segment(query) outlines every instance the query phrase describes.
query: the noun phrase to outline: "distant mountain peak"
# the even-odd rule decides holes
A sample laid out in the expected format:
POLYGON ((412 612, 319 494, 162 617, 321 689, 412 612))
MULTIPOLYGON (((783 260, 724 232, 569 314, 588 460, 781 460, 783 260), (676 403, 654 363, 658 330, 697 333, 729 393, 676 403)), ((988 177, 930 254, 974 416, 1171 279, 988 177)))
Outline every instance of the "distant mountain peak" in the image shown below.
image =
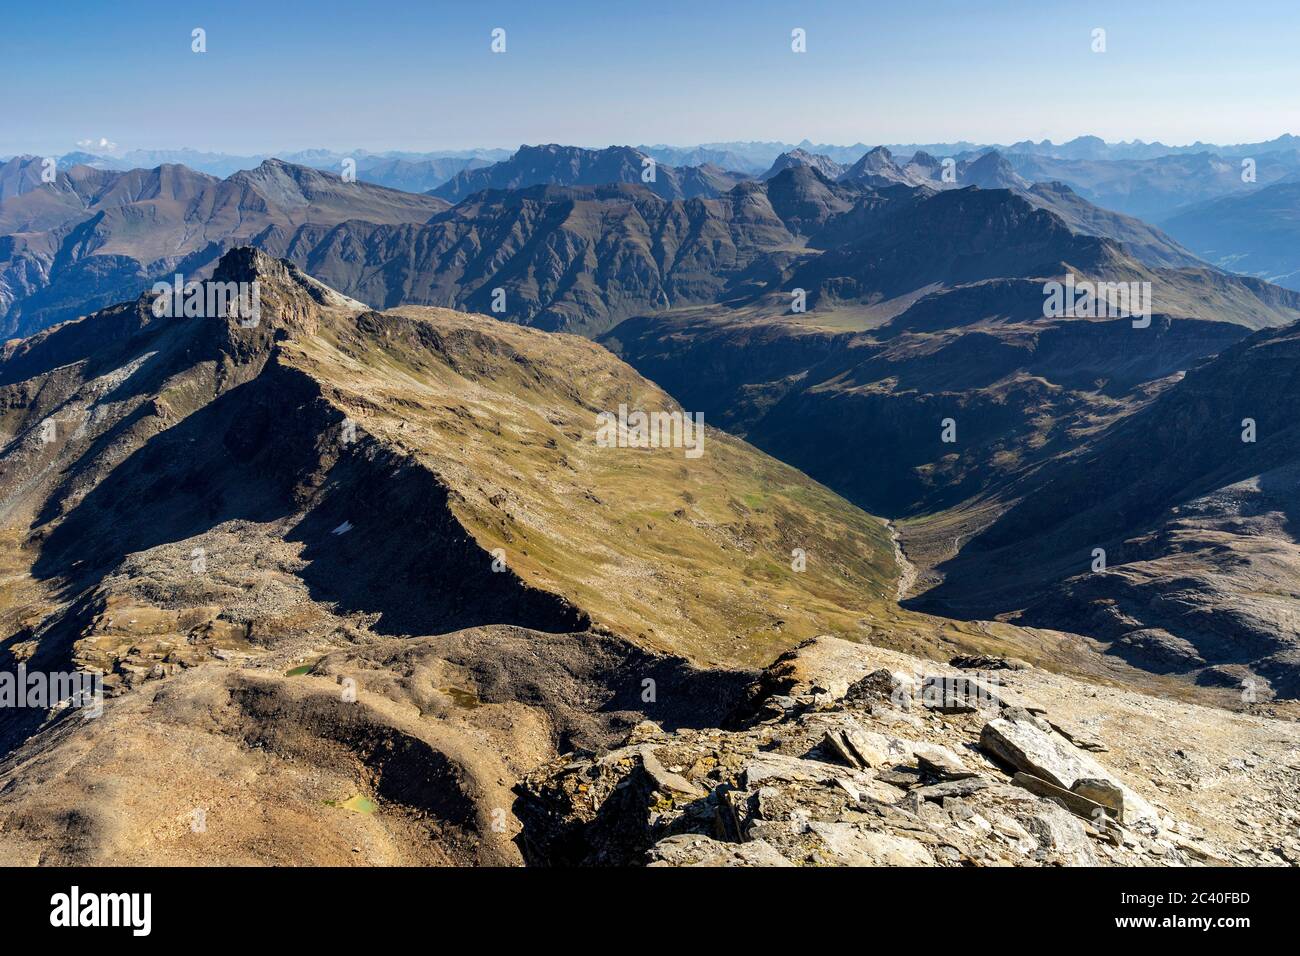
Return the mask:
POLYGON ((984 189, 1005 188, 1023 190, 1029 187, 1029 182, 1017 174, 1008 160, 998 150, 991 150, 973 160, 958 165, 958 183, 963 186, 974 185, 984 189))
POLYGON ((662 198, 670 199, 720 195, 746 177, 712 166, 676 167, 654 161, 639 149, 624 145, 595 149, 554 144, 523 147, 508 159, 491 165, 462 171, 430 193, 455 203, 486 189, 521 189, 537 185, 583 186, 616 183, 640 183, 662 198))
POLYGON ((868 151, 843 174, 841 179, 847 182, 854 182, 877 188, 897 184, 915 186, 924 182, 929 176, 910 173, 896 163, 890 150, 884 146, 876 146, 868 151))
POLYGON ((789 168, 806 167, 816 170, 827 178, 833 180, 843 174, 845 167, 824 155, 812 153, 802 148, 797 148, 780 155, 760 178, 766 180, 774 177, 789 168))

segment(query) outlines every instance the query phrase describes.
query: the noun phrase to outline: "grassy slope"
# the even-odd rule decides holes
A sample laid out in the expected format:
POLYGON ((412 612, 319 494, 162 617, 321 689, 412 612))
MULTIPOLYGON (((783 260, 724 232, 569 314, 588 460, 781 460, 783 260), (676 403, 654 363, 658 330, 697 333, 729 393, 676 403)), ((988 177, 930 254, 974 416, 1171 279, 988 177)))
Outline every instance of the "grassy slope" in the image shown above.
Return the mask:
POLYGON ((759 663, 804 637, 819 633, 862 634, 889 609, 897 572, 884 525, 810 479, 730 436, 709 429, 702 458, 687 459, 681 449, 599 448, 595 443, 596 413, 624 402, 650 410, 677 408, 663 392, 593 343, 435 309, 406 309, 382 318, 387 335, 362 335, 345 322, 323 328, 321 336, 292 343, 290 360, 335 389, 329 397, 358 422, 359 429, 411 451, 452 488, 455 513, 485 550, 504 548, 509 565, 529 583, 561 594, 613 630, 700 660, 759 663), (807 571, 793 572, 790 554, 797 547, 807 551, 807 571))

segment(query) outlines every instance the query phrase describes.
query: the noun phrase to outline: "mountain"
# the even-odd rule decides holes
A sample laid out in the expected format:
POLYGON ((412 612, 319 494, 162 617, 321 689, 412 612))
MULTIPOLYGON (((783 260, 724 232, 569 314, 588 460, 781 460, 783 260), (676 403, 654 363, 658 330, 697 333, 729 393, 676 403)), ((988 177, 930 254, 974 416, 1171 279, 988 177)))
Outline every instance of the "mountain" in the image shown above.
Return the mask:
POLYGON ((1034 183, 1026 189, 1018 187, 1017 192, 1031 203, 1052 212, 1080 234, 1119 241, 1135 257, 1147 265, 1170 268, 1201 268, 1204 260, 1163 231, 1137 218, 1102 208, 1086 200, 1062 182, 1034 183))
POLYGON ((255 168, 270 157, 266 155, 238 155, 188 149, 135 149, 109 157, 119 169, 152 168, 163 165, 183 165, 190 169, 221 178, 231 175, 239 171, 255 168))
POLYGON ((1184 209, 1222 196, 1255 192, 1267 185, 1300 176, 1300 151, 1292 150, 1259 154, 1253 158, 1254 183, 1243 181, 1242 159, 1210 152, 1172 155, 1140 160, 1065 160, 1046 157, 1009 154, 1007 158, 1019 174, 1031 180, 1064 182, 1090 202, 1156 223, 1162 223, 1184 209))
POLYGON ((916 296, 959 284, 997 278, 1049 277, 1063 273, 1067 265, 1092 275, 1154 282, 1163 306, 1176 314, 1209 316, 1208 297, 1249 327, 1288 321, 1289 312, 1273 308, 1281 291, 1253 287, 1233 303, 1224 285, 1235 288, 1240 281, 1204 267, 1195 257, 1144 224, 1090 207, 1063 188, 1034 187, 1025 191, 970 187, 944 190, 895 186, 859 200, 852 209, 828 220, 809 242, 827 251, 802 261, 782 280, 789 288, 805 288, 814 303, 824 296, 830 301, 847 303, 868 322, 877 322, 911 305, 916 296), (1180 269, 1149 269, 1152 262, 1167 261, 1180 269))
MULTIPOLYGON (((640 184, 587 187, 540 186, 478 193, 422 226, 374 227, 353 221, 332 229, 302 228, 288 242, 266 247, 350 295, 383 308, 405 302, 492 312, 494 289, 504 290, 501 317, 544 328, 599 335, 624 318, 647 312, 772 296, 775 289, 798 286, 787 273, 801 264, 815 272, 820 254, 839 255, 865 238, 878 222, 933 196, 935 190, 896 186, 879 191, 845 179, 833 183, 810 166, 796 166, 764 182, 747 182, 716 198, 665 201, 640 184)), ((1151 228, 1097 209, 1089 220, 1085 202, 1048 194, 1034 197, 1034 205, 1067 208, 1071 217, 1062 231, 1087 235, 1114 229, 1143 260, 1164 264, 1202 263, 1151 228)), ((903 277, 897 284, 896 308, 905 308, 926 284, 903 277)), ((881 303, 845 307, 846 321, 856 322, 890 307, 881 303)), ((961 243, 964 231, 949 239, 926 235, 917 242, 961 243)), ((1165 286, 1178 303, 1190 292, 1183 281, 1178 292, 1165 286)), ((773 299, 777 312, 787 307, 788 291, 773 299)), ((1253 295, 1232 309, 1243 310, 1260 301, 1253 295)), ((1261 313, 1254 321, 1265 325, 1274 319, 1261 313)))
POLYGON ((20 196, 37 188, 43 183, 42 177, 43 165, 41 158, 28 155, 15 157, 0 164, 0 201, 20 196))
POLYGON ((956 165, 955 171, 957 184, 961 186, 973 185, 985 189, 1011 189, 1019 191, 1027 190, 1030 186, 1029 182, 1016 173, 1009 161, 997 151, 989 151, 973 159, 963 160, 956 165))
MULTIPOLYGON (((918 152, 944 157, 972 158, 989 151, 999 151, 1017 164, 1041 161, 1058 171, 1060 162, 1105 167, 1112 164, 1208 154, 1235 160, 1251 156, 1262 164, 1273 160, 1274 155, 1300 151, 1300 137, 1286 134, 1269 141, 1221 145, 1202 143, 1180 146, 1137 141, 1106 143, 1096 136, 1081 136, 1060 145, 1048 140, 1002 144, 961 141, 942 143, 886 144, 894 155, 912 155, 918 152)), ((79 150, 59 158, 61 165, 82 164, 111 169, 149 168, 166 164, 180 164, 221 178, 243 169, 254 168, 269 157, 338 173, 343 159, 351 157, 360 165, 395 160, 418 162, 453 159, 480 160, 490 163, 508 159, 513 151, 494 147, 424 152, 393 150, 375 153, 363 149, 345 150, 320 148, 241 155, 192 150, 138 149, 108 153, 79 150)), ((635 149, 667 166, 712 166, 756 176, 772 165, 781 154, 797 150, 823 155, 845 167, 852 164, 870 149, 866 144, 816 144, 806 139, 798 143, 770 142, 727 142, 683 146, 643 145, 635 149)), ((1040 181, 1058 179, 1085 191, 1072 177, 1055 172, 1028 178, 1040 181)), ((1094 202, 1132 214, 1146 216, 1147 212, 1089 196, 1094 202)))
POLYGON ((841 175, 840 179, 846 182, 877 188, 899 184, 906 185, 920 185, 927 180, 905 170, 895 162, 890 151, 882 146, 877 146, 863 155, 841 175))
POLYGON ((82 151, 74 151, 58 157, 57 161, 59 168, 68 168, 73 166, 82 165, 98 169, 106 169, 122 171, 132 168, 132 165, 114 157, 102 156, 82 151))
MULTIPOLYGON (((885 150, 875 150, 834 183, 810 166, 797 164, 762 183, 746 182, 716 196, 666 200, 658 193, 679 191, 709 170, 657 168, 657 183, 567 187, 545 185, 480 191, 449 211, 441 201, 344 181, 330 174, 273 160, 220 181, 174 166, 152 177, 75 167, 51 187, 32 191, 39 178, 34 159, 0 166, 0 189, 19 195, 0 201, 0 235, 8 235, 0 291, 8 331, 22 333, 92 309, 179 270, 202 274, 222 251, 240 240, 291 259, 309 273, 362 301, 382 307, 408 303, 491 311, 495 289, 505 289, 504 313, 515 321, 595 335, 636 313, 763 294, 792 266, 827 249, 859 243, 879 217, 941 190, 961 189, 961 183, 928 182, 920 188, 903 185, 943 169, 923 154, 901 169, 885 150)), ((1075 233, 1118 240, 1147 266, 1198 268, 1199 259, 1150 226, 1091 206, 1064 187, 1014 185, 1014 193, 1057 216, 1075 233)), ((639 177, 640 155, 631 150, 594 152, 547 147, 526 149, 505 165, 526 179, 544 166, 554 176, 567 156, 567 178, 639 177)), ((957 172, 1002 182, 1006 164, 990 153, 957 172)), ((457 174, 461 177, 497 177, 502 164, 457 174)))
POLYGON ((447 207, 443 201, 360 183, 347 183, 335 175, 273 159, 222 180, 176 165, 119 172, 77 166, 58 172, 56 180, 46 185, 40 179, 41 161, 34 157, 18 157, 0 168, 0 335, 22 335, 134 295, 157 280, 181 272, 196 278, 208 271, 227 247, 247 242, 274 247, 302 227, 328 228, 353 219, 378 224, 424 222, 447 207))
MULTIPOLYGON (((427 168, 430 172, 423 180, 431 183, 426 189, 440 184, 454 173, 472 164, 488 164, 510 156, 509 150, 489 149, 430 152, 387 151, 382 153, 372 153, 366 150, 343 151, 322 148, 243 155, 184 149, 137 149, 107 154, 80 150, 58 157, 61 168, 79 165, 122 171, 138 168, 151 168, 163 165, 184 165, 196 171, 223 178, 242 170, 254 169, 268 159, 278 159, 287 163, 315 168, 328 172, 341 173, 344 160, 353 159, 359 171, 369 167, 383 168, 387 163, 411 163, 417 168, 427 168), (433 170, 446 169, 448 173, 440 178, 433 170)), ((396 188, 403 188, 378 178, 364 180, 396 188)))
POLYGON ((601 445, 601 414, 625 407, 667 416, 684 412, 658 388, 591 341, 439 309, 370 310, 258 251, 236 247, 218 262, 211 283, 259 283, 257 318, 157 317, 152 293, 5 346, 0 358, 1 668, 52 671, 96 668, 107 674, 102 717, 87 721, 63 709, 5 707, 0 714, 0 861, 86 862, 519 862, 514 836, 494 825, 521 773, 571 747, 608 744, 645 717, 673 726, 719 720, 740 700, 754 667, 812 635, 831 632, 930 647, 940 633, 959 646, 966 631, 899 610, 893 600, 898 569, 886 527, 811 480, 709 425, 676 448, 601 445), (205 808, 214 840, 196 846, 189 828, 195 806, 205 808), (350 811, 359 795, 383 809, 373 819, 350 811), (119 781, 87 796, 87 778, 119 781))
MULTIPOLYGON (((1285 326, 1300 320, 1300 295, 1210 268, 1151 268, 1114 241, 1080 233, 1058 215, 1011 190, 933 189, 894 186, 829 217, 808 243, 825 250, 793 259, 763 292, 721 305, 684 308, 626 319, 599 339, 680 400, 777 457, 790 462, 866 509, 898 520, 906 555, 919 566, 916 609, 974 617, 1002 616, 1010 608, 974 602, 968 607, 945 596, 948 563, 1019 500, 1037 492, 1053 468, 1084 459, 1096 441, 1146 409, 1188 372, 1259 329, 1285 326), (1045 284, 1071 274, 1081 281, 1150 283, 1152 315, 1135 327, 1132 317, 1051 315, 1045 309, 1045 284), (807 312, 792 314, 790 293, 805 290, 807 312)), ((963 563, 965 593, 1027 594, 1010 565, 974 558, 963 563)), ((1069 630, 1069 615, 1018 617, 1018 621, 1069 630)), ((1053 495, 1043 505, 1074 515, 1083 505, 1053 495)), ((1287 681, 1277 680, 1280 695, 1294 696, 1287 681)), ((1193 683, 1200 675, 1185 670, 1178 679, 1193 683)), ((1147 420, 1147 431, 1169 426, 1147 420)))
POLYGON ((760 178, 766 180, 773 178, 788 168, 803 166, 814 168, 829 180, 838 179, 845 171, 845 167, 823 155, 809 153, 801 149, 795 149, 780 155, 760 178))
POLYGON ((905 173, 930 183, 943 183, 943 162, 931 154, 918 149, 903 168, 905 173))
POLYGON ((974 186, 984 189, 1009 189, 1034 205, 1052 212, 1062 219, 1077 233, 1121 241, 1129 251, 1146 264, 1163 267, 1195 267, 1203 264, 1197 256, 1154 227, 1139 219, 1103 208, 1077 194, 1064 183, 1056 181, 1032 183, 1018 173, 1015 165, 998 151, 990 151, 952 163, 951 182, 945 181, 943 164, 928 154, 919 153, 901 170, 894 163, 891 179, 922 182, 935 188, 959 188, 974 186))
POLYGON ((835 162, 845 165, 852 163, 869 148, 861 142, 850 146, 827 144, 814 144, 806 139, 798 143, 788 143, 772 141, 736 141, 702 144, 690 147, 671 147, 667 146, 641 147, 643 151, 673 165, 687 165, 697 162, 710 162, 725 168, 757 175, 772 165, 781 154, 798 150, 827 156, 835 162))
POLYGON ((1166 220, 1164 227, 1205 259, 1225 269, 1260 277, 1292 289, 1300 289, 1300 182, 1279 182, 1198 204, 1166 220))
POLYGON ((1163 157, 1210 153, 1232 157, 1261 156, 1270 153, 1294 150, 1300 145, 1300 138, 1290 134, 1284 134, 1272 140, 1249 143, 1216 145, 1201 142, 1180 146, 1169 146, 1159 142, 1147 143, 1140 140, 1125 142, 1108 143, 1096 136, 1087 134, 1058 145, 1046 139, 1036 143, 1027 140, 1006 146, 987 144, 976 148, 981 149, 993 148, 1006 153, 1025 154, 1067 160, 1087 160, 1106 161, 1145 160, 1163 157))
POLYGON ((522 146, 511 158, 484 168, 463 171, 431 193, 454 203, 483 190, 520 189, 543 184, 571 186, 635 183, 666 199, 714 197, 728 190, 747 177, 715 166, 677 167, 646 163, 649 157, 630 147, 613 147, 597 150, 551 144, 535 146, 522 146))
POLYGON ((368 157, 357 162, 357 178, 362 181, 394 189, 415 193, 425 193, 447 182, 457 173, 481 168, 491 165, 490 161, 478 158, 403 159, 368 157))
POLYGON ((673 147, 664 145, 650 146, 636 146, 636 150, 655 159, 659 163, 672 166, 699 166, 708 165, 750 175, 761 173, 766 165, 726 149, 718 149, 705 146, 689 147, 673 147))
POLYGON ((1031 490, 939 567, 944 582, 923 597, 924 606, 1003 614, 1044 627, 1069 620, 1109 642, 1109 652, 1152 670, 1175 672, 1212 686, 1251 687, 1261 696, 1300 697, 1300 601, 1294 587, 1300 559, 1293 518, 1300 503, 1300 433, 1295 425, 1300 399, 1300 324, 1258 333, 1223 350, 1080 452, 1050 464, 1031 490), (1096 547, 1105 550, 1105 568, 1095 568, 1096 547), (991 565, 1001 569, 994 580, 986 572, 991 565))
POLYGON ((919 152, 901 167, 887 148, 877 146, 839 177, 840 181, 880 188, 896 185, 923 185, 936 189, 957 189, 972 186, 987 190, 1006 189, 1017 193, 1036 206, 1049 210, 1064 220, 1078 233, 1120 241, 1145 264, 1164 267, 1195 267, 1202 263, 1195 255, 1155 228, 1133 217, 1113 212, 1090 203, 1061 183, 1032 183, 1020 175, 1011 162, 995 150, 951 163, 951 177, 945 178, 945 165, 930 154, 919 152))
POLYGON ((503 289, 501 318, 542 328, 596 334, 624 316, 683 303, 713 301, 763 262, 763 257, 799 245, 763 190, 744 188, 715 199, 666 201, 638 184, 591 187, 535 186, 517 190, 480 192, 422 226, 373 227, 351 222, 333 229, 301 230, 281 253, 355 297, 386 307, 404 302, 464 308, 492 314, 495 289, 503 289))

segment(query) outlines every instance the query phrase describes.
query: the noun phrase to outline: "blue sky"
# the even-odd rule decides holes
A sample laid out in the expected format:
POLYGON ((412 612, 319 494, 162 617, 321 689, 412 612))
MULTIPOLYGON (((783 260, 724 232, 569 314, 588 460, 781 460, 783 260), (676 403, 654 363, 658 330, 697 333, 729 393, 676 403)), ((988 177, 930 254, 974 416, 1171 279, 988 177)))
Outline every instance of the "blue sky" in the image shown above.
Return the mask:
POLYGON ((74 0, 26 4, 8 0, 0 40, 0 74, 6 99, 0 154, 67 152, 82 140, 107 139, 125 148, 188 147, 228 152, 284 151, 312 147, 427 150, 559 141, 584 145, 700 142, 749 139, 843 143, 1062 140, 1089 132, 1110 140, 1139 138, 1169 143, 1254 141, 1300 130, 1300 3, 1269 0, 1240 5, 1194 0, 1073 3, 1050 0, 969 0, 780 2, 704 0, 486 2, 293 0, 185 2, 74 0), (807 54, 790 52, 790 30, 807 30, 807 54), (507 53, 490 53, 490 30, 506 29, 507 53), (208 53, 191 53, 191 29, 207 30, 208 53), (1091 52, 1091 31, 1107 30, 1107 52, 1091 52))

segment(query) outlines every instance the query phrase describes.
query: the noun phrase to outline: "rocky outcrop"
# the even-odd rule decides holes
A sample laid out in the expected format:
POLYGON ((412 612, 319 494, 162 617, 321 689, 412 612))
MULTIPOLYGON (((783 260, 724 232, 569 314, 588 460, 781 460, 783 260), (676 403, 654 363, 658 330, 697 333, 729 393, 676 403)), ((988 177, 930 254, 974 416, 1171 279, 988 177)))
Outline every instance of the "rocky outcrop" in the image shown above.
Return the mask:
POLYGON ((953 677, 942 665, 824 636, 801 645, 768 668, 755 685, 747 716, 731 729, 683 729, 670 734, 648 721, 637 726, 620 746, 603 753, 570 753, 529 774, 520 782, 515 812, 524 827, 518 840, 528 862, 547 865, 868 866, 1052 865, 1191 865, 1225 862, 1231 853, 1197 837, 1196 828, 1161 811, 1109 769, 1053 731, 1038 706, 1027 705, 1017 689, 1006 688, 994 715, 926 709, 926 679, 953 677), (921 679, 891 683, 873 675, 901 674, 910 663, 921 679), (848 693, 872 677, 876 692, 848 693))

